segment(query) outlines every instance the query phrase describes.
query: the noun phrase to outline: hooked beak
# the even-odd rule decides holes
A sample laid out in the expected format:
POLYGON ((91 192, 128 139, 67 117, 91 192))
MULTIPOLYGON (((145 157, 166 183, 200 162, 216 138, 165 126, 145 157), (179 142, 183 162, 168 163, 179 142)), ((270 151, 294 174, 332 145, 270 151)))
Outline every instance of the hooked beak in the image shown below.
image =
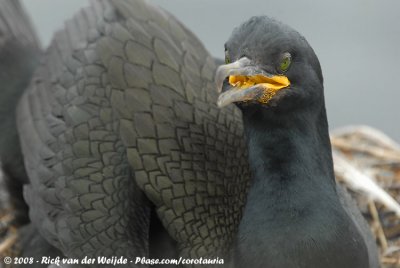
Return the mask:
POLYGON ((217 103, 220 108, 232 103, 236 102, 257 101, 263 104, 267 104, 279 90, 289 87, 290 83, 289 79, 283 75, 273 75, 252 64, 250 60, 246 57, 243 57, 235 62, 221 66, 217 69, 216 76, 216 81, 217 89, 220 94, 217 103), (223 92, 225 78, 228 78, 229 88, 223 92))

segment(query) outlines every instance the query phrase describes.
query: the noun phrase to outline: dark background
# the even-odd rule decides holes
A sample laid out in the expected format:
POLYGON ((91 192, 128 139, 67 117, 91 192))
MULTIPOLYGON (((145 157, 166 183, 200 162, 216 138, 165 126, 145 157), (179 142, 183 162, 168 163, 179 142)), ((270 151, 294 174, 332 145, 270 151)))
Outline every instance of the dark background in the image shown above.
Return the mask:
MULTIPOLYGON (((199 37, 214 56, 223 58, 223 45, 233 28, 251 16, 264 14, 273 17, 290 25, 304 35, 313 47, 320 59, 325 77, 325 86, 328 114, 331 128, 352 124, 365 124, 378 128, 396 140, 400 142, 400 89, 398 80, 400 76, 400 0, 337 0, 333 1, 291 0, 270 1, 266 0, 196 0, 153 0, 152 2, 163 7, 172 13, 199 37)), ((54 31, 61 28, 64 21, 80 8, 89 4, 87 0, 22 0, 31 16, 44 46, 47 46, 54 31)))

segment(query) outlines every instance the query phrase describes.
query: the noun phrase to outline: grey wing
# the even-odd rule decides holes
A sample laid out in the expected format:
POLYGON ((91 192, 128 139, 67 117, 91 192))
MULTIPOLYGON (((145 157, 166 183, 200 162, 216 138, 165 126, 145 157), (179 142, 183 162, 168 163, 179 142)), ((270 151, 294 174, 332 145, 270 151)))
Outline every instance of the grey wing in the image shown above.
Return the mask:
POLYGON ((0 49, 3 50, 6 45, 11 41, 17 41, 21 45, 29 47, 39 48, 39 44, 38 40, 34 31, 30 20, 21 5, 19 0, 0 0, 0 29, 1 33, 0 40, 0 49))
POLYGON ((207 257, 226 256, 232 244, 240 220, 250 178, 240 113, 234 106, 221 110, 216 106, 217 94, 214 84, 215 60, 205 49, 199 40, 172 16, 164 11, 138 1, 115 1, 116 12, 127 19, 126 23, 110 27, 110 34, 118 39, 105 39, 101 49, 103 55, 110 55, 116 47, 122 48, 118 57, 103 57, 104 65, 108 66, 111 88, 111 101, 121 119, 120 134, 127 149, 128 160, 134 171, 136 182, 156 207, 157 213, 167 231, 177 241, 181 256, 198 258, 207 257))
POLYGON ((182 257, 201 257, 222 256, 228 252, 239 223, 249 181, 247 154, 239 111, 232 107, 222 110, 217 108, 213 79, 215 68, 214 60, 195 37, 171 15, 143 1, 121 1, 98 2, 66 24, 66 30, 57 35, 35 79, 19 105, 19 124, 26 164, 32 183, 25 193, 33 208, 31 216, 47 239, 69 256, 120 254, 127 256, 146 255, 149 217, 149 205, 143 194, 150 200, 168 233, 177 241, 182 257))
POLYGON ((14 224, 23 224, 27 222, 27 208, 22 196, 22 184, 28 182, 23 163, 17 132, 15 121, 15 111, 18 100, 27 86, 37 64, 40 53, 38 42, 35 34, 28 17, 21 6, 19 1, 9 0, 0 0, 0 130, 0 159, 6 188, 10 195, 15 220, 14 224))
POLYGON ((94 5, 83 10, 65 24, 65 29, 57 33, 31 83, 29 88, 19 103, 17 120, 26 168, 31 182, 25 189, 24 195, 30 207, 30 217, 45 239, 58 248, 68 257, 82 258, 86 256, 147 256, 148 202, 133 181, 122 140, 115 133, 116 124, 110 103, 107 72, 102 64, 96 51, 97 42, 105 33, 108 26, 114 18, 108 13, 112 8, 105 2, 97 1, 94 5))

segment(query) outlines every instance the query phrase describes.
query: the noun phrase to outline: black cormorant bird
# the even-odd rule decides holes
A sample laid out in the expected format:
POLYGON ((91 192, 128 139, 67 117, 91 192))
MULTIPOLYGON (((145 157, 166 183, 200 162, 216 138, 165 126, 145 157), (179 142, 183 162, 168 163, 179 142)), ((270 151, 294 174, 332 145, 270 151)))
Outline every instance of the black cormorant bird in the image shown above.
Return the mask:
MULTIPOLYGON (((195 36, 170 14, 141 0, 98 0, 66 22, 66 28, 56 33, 17 108, 17 126, 29 181, 24 190, 24 197, 29 205, 31 221, 40 234, 52 245, 71 258, 123 256, 134 260, 138 257, 180 256, 184 258, 224 258, 227 267, 231 249, 237 240, 237 267, 250 267, 250 263, 243 266, 243 262, 253 256, 254 265, 265 264, 265 254, 279 253, 276 248, 257 256, 257 243, 263 250, 267 240, 248 242, 249 235, 246 226, 253 226, 257 238, 274 239, 262 221, 256 226, 261 217, 270 217, 262 200, 255 202, 256 191, 266 189, 253 183, 242 222, 239 229, 250 183, 249 161, 254 166, 263 162, 263 158, 254 158, 254 144, 250 144, 250 160, 248 157, 240 111, 234 105, 220 110, 216 104, 218 96, 214 84, 215 62, 195 36)), ((296 103, 318 103, 321 93, 309 98, 302 97, 297 99, 289 94, 284 98, 293 105, 277 106, 283 118, 296 108, 296 103)), ((272 232, 286 243, 300 234, 287 227, 287 232, 272 232)), ((270 160, 275 169, 275 173, 289 171, 278 155, 270 160)), ((307 156, 292 153, 285 156, 312 161, 307 156)), ((272 191, 277 195, 288 192, 281 184, 281 191, 272 191)), ((294 70, 296 57, 293 53, 290 71, 294 70)), ((128 262, 124 267, 148 266, 128 262)), ((313 187, 330 188, 322 181, 313 187)), ((278 133, 275 139, 286 139, 284 133, 278 133)), ((330 171, 329 155, 325 155, 327 164, 326 169, 330 171)), ((240 56, 229 50, 232 60, 240 56)), ((296 79, 289 77, 291 85, 294 89, 296 79)), ((304 183, 298 190, 310 191, 304 183)), ((282 208, 290 207, 290 203, 282 202, 282 208)), ((289 255, 288 260, 297 260, 296 255, 289 255)), ((274 53, 260 50, 258 55, 274 53)), ((279 92, 268 104, 278 100, 279 92)), ((344 246, 348 240, 340 240, 340 246, 344 246)), ((275 125, 283 124, 276 116, 275 125)), ((237 83, 246 78, 236 76, 237 83)), ((289 152, 290 148, 280 148, 282 152, 289 152)), ((263 49, 265 44, 258 42, 259 49, 263 49)), ((247 126, 258 126, 245 120, 247 126)), ((244 57, 256 56, 254 51, 244 57)), ((275 82, 279 88, 284 80, 275 82)), ((287 186, 293 186, 288 176, 287 186)), ((331 174, 331 188, 335 185, 331 174)), ((98 267, 98 263, 84 267, 98 267)), ((299 215, 304 211, 292 210, 299 215)), ((187 263, 185 267, 195 266, 187 263)))
POLYGON ((220 108, 234 102, 242 112, 243 121, 249 156, 249 162, 253 176, 235 246, 235 267, 270 268, 294 267, 299 268, 357 268, 378 267, 377 250, 371 242, 371 235, 362 218, 353 216, 354 208, 350 209, 351 203, 345 202, 346 211, 342 206, 340 199, 344 196, 336 186, 324 99, 323 78, 319 61, 313 50, 304 38, 298 32, 283 24, 267 17, 261 16, 252 18, 234 30, 230 38, 225 44, 226 64, 218 69, 216 78, 219 89, 223 91, 218 100, 220 108), (369 253, 366 242, 370 249, 369 253))

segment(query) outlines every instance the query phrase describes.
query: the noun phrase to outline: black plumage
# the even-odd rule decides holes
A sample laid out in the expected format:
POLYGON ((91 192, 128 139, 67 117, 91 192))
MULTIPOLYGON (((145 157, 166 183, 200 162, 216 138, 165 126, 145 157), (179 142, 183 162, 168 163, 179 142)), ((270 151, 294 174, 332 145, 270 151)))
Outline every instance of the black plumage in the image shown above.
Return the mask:
MULTIPOLYGON (((16 245, 12 245, 12 249, 19 254, 26 257, 57 256, 62 254, 50 245, 44 238, 40 236, 35 226, 29 223, 28 207, 23 198, 23 185, 29 182, 25 169, 16 126, 16 107, 19 99, 28 85, 41 56, 39 43, 29 18, 18 0, 0 0, 0 130, 0 158, 5 189, 0 191, 7 191, 9 200, 4 200, 5 204, 0 204, 0 209, 12 210, 11 222, 2 222, 1 228, 13 226, 19 228, 18 240, 16 245)), ((0 230, 2 235, 6 235, 2 239, 8 239, 7 228, 0 230)), ((3 257, 10 253, 0 251, 3 257)), ((35 262, 31 267, 37 267, 35 262)))
MULTIPOLYGON (((261 62, 265 55, 278 55, 281 49, 302 44, 300 52, 309 61, 302 74, 307 76, 310 69, 314 79, 308 80, 315 88, 302 95, 288 93, 274 96, 267 112, 249 102, 241 104, 250 155, 245 141, 240 110, 232 105, 223 109, 218 108, 214 82, 215 62, 195 36, 168 13, 141 0, 95 1, 66 23, 65 29, 57 32, 18 107, 17 125, 29 181, 23 193, 30 209, 30 218, 42 237, 68 257, 123 256, 133 259, 138 256, 168 256, 225 258, 225 267, 263 267, 274 264, 269 257, 276 253, 275 267, 295 263, 293 267, 316 262, 321 255, 317 248, 301 257, 298 250, 283 260, 279 252, 287 253, 289 242, 334 217, 305 217, 312 209, 333 206, 338 216, 352 228, 348 230, 356 240, 331 240, 328 231, 325 238, 331 241, 332 251, 324 251, 336 258, 338 251, 344 254, 343 263, 350 264, 343 246, 360 245, 354 260, 359 266, 360 256, 366 253, 364 243, 340 205, 336 194, 329 149, 320 155, 320 146, 326 149, 329 144, 322 89, 322 76, 317 59, 302 38, 289 38, 293 31, 274 22, 257 24, 255 18, 236 31, 227 45, 231 60, 235 60, 244 55, 261 62), (284 35, 285 47, 267 50, 269 27, 275 27, 276 41, 284 35), (305 229, 295 230, 285 221, 288 216, 302 222, 305 229), (282 199, 303 201, 295 204, 305 209, 291 208, 288 202, 273 202, 280 194, 282 199), (310 178, 307 185, 293 179, 292 174, 302 177, 300 170, 310 178), (269 217, 277 227, 288 226, 286 232, 278 232, 267 222, 269 217), (303 138, 311 133, 307 140, 319 141, 312 147, 305 146, 303 138), (311 170, 321 170, 321 181, 316 181, 311 170), (268 182, 271 187, 267 196, 256 192, 265 190, 268 182), (270 180, 259 180, 265 171, 271 174, 270 180), (250 185, 249 162, 253 168, 254 179, 250 185), (321 159, 322 167, 314 162, 315 158, 321 159), (310 107, 304 111, 298 107, 310 107), (276 211, 267 213, 268 208, 276 211)), ((303 78, 294 73, 290 78, 293 86, 303 78)), ((129 267, 139 267, 130 262, 129 267)))
POLYGON ((342 267, 355 268, 378 267, 377 249, 373 242, 372 236, 359 212, 343 193, 338 194, 334 177, 332 156, 325 108, 321 67, 313 50, 302 36, 288 26, 266 17, 254 17, 235 29, 226 46, 226 54, 233 63, 220 67, 217 77, 219 81, 230 75, 239 75, 252 76, 260 74, 267 77, 288 77, 290 85, 277 91, 273 97, 265 101, 260 93, 270 90, 258 83, 249 88, 241 89, 235 84, 224 82, 219 101, 220 105, 226 105, 231 102, 235 102, 242 112, 249 153, 249 162, 253 176, 235 247, 235 259, 238 267, 268 267, 272 268, 291 267, 342 267), (285 55, 290 55, 290 68, 285 60, 285 55), (342 206, 340 197, 344 200, 345 210, 342 206))
POLYGON ((26 167, 31 183, 25 189, 24 195, 30 208, 30 218, 44 238, 69 257, 80 258, 87 256, 125 256, 133 259, 138 256, 156 256, 167 248, 172 250, 168 255, 175 255, 174 250, 182 257, 227 257, 240 219, 249 178, 248 164, 239 111, 233 107, 221 111, 216 105, 217 93, 214 87, 215 62, 194 35, 166 12, 143 1, 131 0, 127 1, 96 1, 65 24, 67 29, 57 32, 28 89, 19 102, 17 123, 26 167), (164 240, 160 242, 160 237, 172 238, 174 242, 164 240), (159 219, 163 225, 158 224, 154 217, 159 219), (161 235, 154 236, 154 231, 161 235))
POLYGON ((0 159, 2 168, 5 178, 5 182, 10 194, 12 205, 16 213, 14 223, 18 225, 26 224, 29 220, 27 216, 27 207, 22 198, 22 184, 29 182, 24 168, 22 156, 16 128, 15 113, 18 100, 27 86, 39 59, 40 51, 38 42, 30 21, 26 15, 19 1, 7 0, 1 0, 0 3, 0 127, 1 131, 0 138, 0 159))

